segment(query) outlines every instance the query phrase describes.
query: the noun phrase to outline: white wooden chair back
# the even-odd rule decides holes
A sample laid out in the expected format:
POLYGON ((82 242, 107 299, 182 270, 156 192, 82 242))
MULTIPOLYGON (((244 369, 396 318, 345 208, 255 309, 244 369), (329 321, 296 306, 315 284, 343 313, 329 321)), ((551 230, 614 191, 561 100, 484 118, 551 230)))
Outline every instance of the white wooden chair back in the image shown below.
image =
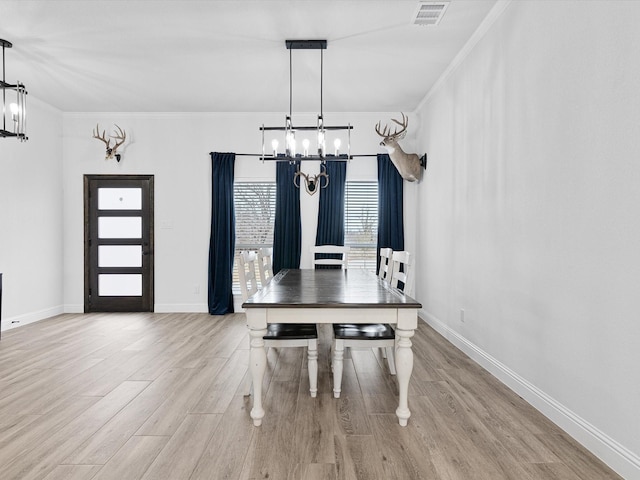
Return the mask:
POLYGON ((411 262, 411 254, 406 251, 398 251, 392 253, 392 268, 390 280, 391 287, 397 288, 409 295, 411 291, 409 281, 410 277, 409 277, 411 262), (400 281, 403 286, 398 286, 400 281))
POLYGON ((257 281, 255 272, 256 252, 250 251, 241 251, 237 257, 238 275, 243 301, 246 301, 247 299, 258 291, 257 281))
POLYGON ((350 247, 346 246, 328 245, 323 245, 321 246, 312 246, 310 250, 312 254, 312 266, 314 269, 318 265, 326 265, 341 266, 342 269, 347 269, 348 261, 348 255, 350 251, 350 247), (340 255, 340 258, 333 258, 327 259, 328 258, 316 259, 316 254, 333 254, 340 255))
POLYGON ((258 254, 258 265, 261 282, 263 288, 270 282, 273 277, 272 260, 273 253, 273 249, 268 247, 264 247, 259 249, 258 254))
POLYGON ((385 280, 389 281, 391 278, 392 260, 391 258, 394 251, 390 248, 380 248, 380 263, 378 272, 378 276, 381 280, 385 280))

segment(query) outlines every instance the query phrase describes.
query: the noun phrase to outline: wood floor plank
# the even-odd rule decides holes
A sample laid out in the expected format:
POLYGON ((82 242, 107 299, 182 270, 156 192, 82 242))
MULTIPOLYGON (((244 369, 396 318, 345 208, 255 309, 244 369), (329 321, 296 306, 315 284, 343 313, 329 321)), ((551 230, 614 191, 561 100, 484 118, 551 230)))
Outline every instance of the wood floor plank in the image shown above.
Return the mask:
POLYGON ((43 396, 49 394, 63 384, 85 371, 100 363, 100 359, 95 359, 86 362, 76 370, 40 370, 33 376, 34 380, 15 385, 9 387, 10 394, 0 399, 0 411, 6 414, 40 414, 45 412, 35 411, 36 409, 31 403, 37 401, 43 396))
POLYGON ((437 421, 441 421, 440 429, 446 428, 451 432, 453 437, 466 457, 469 464, 476 466, 479 465, 482 471, 487 472, 487 479, 506 479, 523 480, 527 478, 526 472, 513 456, 482 423, 478 418, 471 414, 459 400, 447 382, 433 382, 433 389, 426 398, 438 412, 437 421))
POLYGON ((104 466, 92 480, 140 480, 149 467, 166 445, 171 437, 159 436, 132 436, 126 443, 104 466))
MULTIPOLYGON (((456 377, 464 376, 457 371, 446 372, 442 371, 441 376, 446 379, 452 393, 460 403, 464 404, 466 409, 473 412, 473 417, 479 420, 495 437, 520 463, 554 463, 558 461, 558 457, 543 444, 534 433, 528 429, 528 422, 522 422, 520 415, 516 414, 514 410, 503 404, 501 398, 505 394, 499 390, 487 391, 482 398, 472 394, 468 389, 457 381, 456 377)), ((469 385, 469 377, 464 384, 469 385)))
POLYGON ((224 413, 236 394, 245 377, 245 373, 248 369, 249 356, 248 352, 240 350, 233 353, 224 363, 217 374, 212 380, 209 385, 196 400, 190 410, 191 413, 224 413))
POLYGON ((141 480, 188 480, 196 467, 201 456, 212 435, 221 419, 221 415, 211 414, 189 414, 185 419, 143 476, 141 480))
POLYGON ((338 473, 337 478, 341 480, 366 479, 385 479, 386 475, 382 463, 382 456, 378 451, 375 439, 372 435, 346 435, 338 434, 335 436, 336 448, 336 468, 338 473))
POLYGON ((59 464, 73 451, 118 412, 123 406, 127 404, 147 386, 148 382, 124 382, 123 384, 87 409, 61 429, 42 439, 28 452, 8 462, 3 468, 3 480, 36 480, 44 477, 59 464))
MULTIPOLYGON (((299 381, 275 381, 279 376, 278 368, 290 369, 290 361, 279 362, 264 400, 264 408, 270 412, 269 417, 264 420, 261 427, 255 431, 255 450, 251 459, 249 478, 280 478, 285 479, 295 463, 291 453, 295 447, 295 426, 292 420, 296 410, 299 387, 299 381)), ((283 348, 281 357, 286 357, 288 353, 291 357, 295 359, 295 348, 283 348)), ((289 375, 280 375, 281 378, 285 378, 289 375)))
POLYGON ((8 438, 15 436, 19 432, 24 429, 28 429, 32 423, 43 417, 40 415, 2 415, 0 418, 0 446, 8 438))
POLYGON ((184 369, 189 372, 185 381, 181 388, 174 390, 161 406, 157 409, 139 429, 135 434, 140 435, 173 435, 184 420, 186 416, 214 381, 219 371, 226 362, 225 358, 213 358, 208 360, 203 367, 195 369, 184 369))
POLYGON ((210 480, 214 475, 217 480, 232 480, 240 477, 256 429, 251 422, 247 421, 251 407, 251 398, 236 394, 232 399, 198 462, 189 480, 210 480))
POLYGON ((371 415, 372 433, 377 442, 377 449, 381 455, 386 480, 399 480, 412 479, 417 480, 438 478, 437 472, 433 463, 429 452, 424 446, 424 433, 412 423, 406 427, 401 427, 398 423, 396 415, 371 415))
POLYGON ((560 457, 563 463, 571 470, 582 480, 618 480, 622 478, 610 469, 602 462, 563 432, 558 434, 543 434, 539 435, 540 440, 544 442, 546 446, 560 457))
POLYGON ((532 478, 538 480, 552 479, 557 480, 582 480, 579 476, 563 463, 533 463, 529 464, 523 464, 524 467, 532 478))
POLYGON ((357 377, 353 366, 353 362, 349 359, 344 361, 341 397, 335 400, 336 418, 335 416, 336 427, 336 431, 344 435, 371 435, 371 429, 364 399, 361 394, 357 377))
POLYGON ((331 463, 313 463, 305 466, 300 464, 300 467, 304 467, 300 473, 295 472, 293 478, 296 480, 337 480, 337 473, 335 464, 331 463))
POLYGON ((164 402, 167 396, 181 388, 187 377, 185 370, 181 369, 171 369, 153 382, 95 433, 65 459, 65 463, 74 464, 88 464, 103 465, 125 444, 147 420, 164 402))
POLYGON ((93 479, 102 466, 90 465, 59 465, 45 477, 44 480, 89 480, 93 479))
POLYGON ((299 440, 294 444, 294 450, 292 451, 298 463, 305 465, 333 463, 335 458, 335 434, 334 411, 333 406, 335 402, 331 393, 320 393, 315 398, 310 396, 306 387, 307 383, 302 381, 298 393, 297 407, 293 421, 295 428, 295 438, 299 440))
POLYGON ((9 432, 4 437, 0 443, 0 464, 5 465, 14 460, 20 457, 30 455, 31 450, 45 439, 50 437, 61 430, 72 421, 98 402, 101 399, 97 397, 78 397, 69 400, 64 404, 55 409, 49 411, 47 415, 39 415, 26 427, 9 432))

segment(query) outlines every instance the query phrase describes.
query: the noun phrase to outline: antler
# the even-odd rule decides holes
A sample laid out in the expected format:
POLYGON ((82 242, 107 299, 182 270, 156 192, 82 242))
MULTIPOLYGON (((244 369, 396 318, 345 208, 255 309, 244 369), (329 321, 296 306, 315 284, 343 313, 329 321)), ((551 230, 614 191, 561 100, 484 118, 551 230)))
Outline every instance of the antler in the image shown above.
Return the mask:
POLYGON ((124 131, 116 124, 114 124, 118 130, 117 135, 110 137, 115 139, 116 143, 112 149, 112 154, 113 152, 114 154, 118 147, 124 143, 126 139, 126 131, 124 131))
POLYGON ((126 131, 122 130, 116 123, 115 125, 117 129, 114 136, 112 134, 108 140, 106 136, 106 131, 103 130, 102 135, 100 135, 99 128, 99 124, 97 124, 94 132, 93 130, 93 137, 101 141, 105 144, 106 148, 106 152, 105 159, 110 159, 115 156, 119 163, 121 155, 116 153, 117 149, 125 142, 126 138, 126 131), (116 143, 112 148, 110 144, 111 139, 114 139, 116 143))
POLYGON ((408 124, 408 119, 402 111, 401 113, 402 117, 402 121, 395 119, 391 120, 402 127, 399 132, 396 128, 393 133, 390 133, 390 130, 386 124, 382 132, 380 130, 380 122, 375 126, 376 133, 382 137, 396 139, 400 138, 405 135, 408 124))
POLYGON ((100 140, 105 143, 107 149, 111 148, 110 147, 110 140, 106 140, 106 131, 103 131, 102 136, 99 135, 99 124, 96 125, 96 130, 92 132, 93 134, 93 138, 100 140))
POLYGON ((326 166, 321 166, 321 172, 316 175, 308 175, 301 171, 299 167, 295 173, 293 181, 295 186, 300 189, 300 176, 304 177, 305 181, 305 188, 308 194, 313 195, 317 191, 318 184, 322 188, 326 188, 329 183, 329 176, 326 172, 326 166), (323 186, 321 183, 321 178, 325 178, 325 183, 323 186))

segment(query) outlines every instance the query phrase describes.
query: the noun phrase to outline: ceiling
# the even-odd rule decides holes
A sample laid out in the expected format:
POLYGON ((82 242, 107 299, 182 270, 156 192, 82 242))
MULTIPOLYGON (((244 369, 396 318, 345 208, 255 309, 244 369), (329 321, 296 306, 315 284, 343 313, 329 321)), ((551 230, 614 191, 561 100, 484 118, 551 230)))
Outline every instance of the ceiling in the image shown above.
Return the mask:
MULTIPOLYGON (((8 82, 22 81, 31 95, 65 112, 286 112, 289 108, 289 52, 285 46, 285 39, 327 39, 328 45, 324 52, 323 111, 349 112, 413 111, 490 11, 497 0, 452 0, 438 26, 418 26, 411 24, 418 5, 418 0, 250 0, 179 0, 0 0, 0 37, 13 43, 13 48, 6 50, 6 78, 8 82)), ((293 112, 315 112, 320 110, 320 50, 292 50, 293 112)))

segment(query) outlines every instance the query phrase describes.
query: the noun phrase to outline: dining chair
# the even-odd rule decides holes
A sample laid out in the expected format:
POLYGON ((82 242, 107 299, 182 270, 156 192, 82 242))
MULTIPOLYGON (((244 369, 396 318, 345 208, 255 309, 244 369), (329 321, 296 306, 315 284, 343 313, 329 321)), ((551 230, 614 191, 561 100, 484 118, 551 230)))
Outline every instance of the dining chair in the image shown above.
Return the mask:
POLYGON ((261 282, 263 288, 270 282, 273 277, 272 263, 273 249, 269 247, 263 247, 258 250, 258 265, 261 282))
MULTIPOLYGON (((272 323, 267 325, 267 333, 263 338, 265 347, 307 347, 308 367, 310 387, 310 395, 315 398, 317 394, 318 352, 317 346, 318 336, 316 324, 304 324, 272 323)), ((238 273, 243 302, 258 291, 258 287, 255 272, 256 252, 250 251, 241 251, 237 257, 238 273)), ((245 387, 245 395, 250 395, 252 388, 252 380, 250 376, 245 387)))
POLYGON ((404 293, 410 295, 411 293, 411 287, 409 274, 409 270, 411 263, 411 254, 406 251, 397 251, 392 253, 392 263, 390 281, 391 286, 400 290, 404 293))
POLYGON ((347 269, 348 261, 348 257, 350 250, 350 246, 328 245, 322 245, 320 246, 312 246, 310 250, 312 254, 312 268, 316 268, 319 266, 328 266, 328 268, 339 267, 343 269, 347 269), (321 255, 321 258, 316 258, 316 255, 321 255), (332 255, 328 259, 327 255, 332 255))
POLYGON ((389 281, 391 277, 392 262, 391 257, 394 251, 390 248, 381 248, 379 256, 380 256, 380 263, 378 272, 378 276, 381 280, 385 280, 389 281))
MULTIPOLYGON (((345 347, 361 347, 384 348, 389 369, 392 375, 396 375, 395 360, 396 336, 393 327, 388 324, 333 324, 334 338, 332 349, 332 364, 334 385, 333 389, 335 398, 339 398, 341 390, 344 351, 345 347)), ((408 293, 409 273, 411 256, 408 251, 393 252, 392 257, 391 287, 396 288, 404 293, 408 293)))

